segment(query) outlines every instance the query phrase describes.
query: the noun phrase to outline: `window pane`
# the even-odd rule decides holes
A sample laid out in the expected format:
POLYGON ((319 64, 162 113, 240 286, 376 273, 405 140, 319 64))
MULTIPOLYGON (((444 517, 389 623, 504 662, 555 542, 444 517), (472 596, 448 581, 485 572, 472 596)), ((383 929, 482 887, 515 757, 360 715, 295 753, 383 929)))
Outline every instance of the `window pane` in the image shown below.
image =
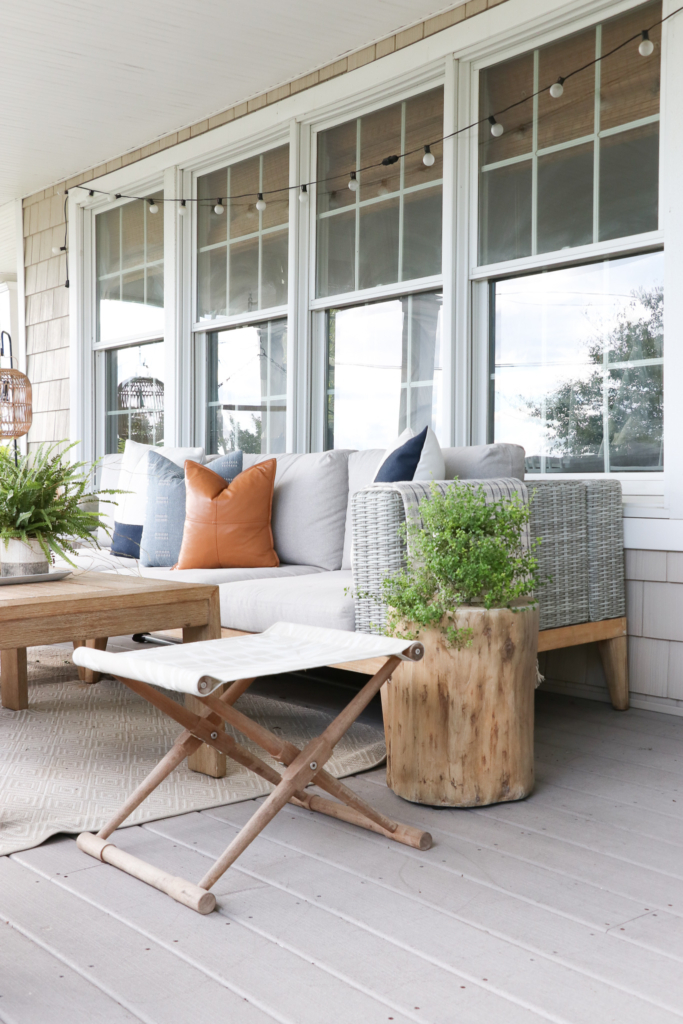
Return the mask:
POLYGON ((493 285, 495 373, 493 392, 494 439, 522 444, 527 452, 527 471, 576 473, 662 469, 662 361, 663 253, 653 253, 500 281, 493 285))
POLYGON ((259 241, 257 237, 234 243, 230 247, 229 259, 230 293, 229 314, 234 315, 259 309, 258 292, 259 241))
POLYGON ((317 242, 317 296, 325 296, 392 283, 441 272, 441 227, 439 214, 443 167, 441 143, 435 145, 435 163, 429 168, 423 163, 424 145, 443 134, 443 88, 437 88, 318 134, 318 165, 317 242), (359 188, 355 193, 348 188, 349 172, 362 167, 371 168, 358 173, 359 188), (385 166, 378 166, 384 158, 414 149, 410 156, 385 166), (423 188, 434 182, 434 192, 423 188))
MULTIPOLYGON (((659 113, 661 37, 661 26, 657 25, 650 33, 650 38, 655 44, 655 50, 649 58, 639 56, 637 49, 639 40, 634 41, 601 63, 600 128, 604 130, 642 118, 659 113)), ((662 15, 661 2, 642 6, 604 23, 602 30, 602 53, 607 53, 624 41, 660 19, 662 15)))
POLYGON ((487 264, 531 255, 531 231, 532 167, 530 160, 485 172, 480 177, 480 216, 479 220, 480 242, 480 263, 487 264))
POLYGON ((284 319, 255 325, 243 326, 209 334, 207 338, 207 376, 208 380, 207 441, 209 452, 221 454, 239 448, 248 453, 271 453, 284 452, 286 447, 287 325, 284 319))
POLYGON ((434 292, 331 311, 326 314, 327 338, 327 425, 326 448, 362 448, 385 447, 408 425, 419 431, 427 424, 437 431, 440 424, 441 366, 440 348, 442 296, 434 292))
POLYGON ((151 215, 148 202, 134 201, 96 215, 97 321, 97 341, 111 341, 164 331, 163 250, 163 192, 150 197, 159 200, 159 212, 151 215))
POLYGON ((198 195, 207 201, 198 203, 197 315, 200 321, 222 316, 239 314, 286 303, 288 271, 289 171, 289 146, 283 146, 198 178, 198 195), (266 209, 260 212, 255 208, 259 191, 265 193, 266 209), (217 198, 223 198, 224 213, 215 215, 213 207, 217 198))
MULTIPOLYGON (((547 91, 538 96, 538 148, 542 149, 593 134, 595 111, 595 65, 575 75, 566 83, 563 95, 558 98, 551 97, 547 91)), ((596 55, 596 29, 591 29, 543 48, 539 52, 539 87, 547 86, 556 80, 558 76, 592 61, 596 55)))
POLYGON ((355 242, 356 214, 355 209, 350 211, 319 219, 317 237, 318 265, 318 296, 332 295, 354 290, 355 286, 355 242))
POLYGON ((658 229, 659 126, 657 122, 646 126, 603 138, 600 142, 600 240, 614 238, 658 229))
POLYGON ((574 147, 543 156, 538 158, 538 205, 537 252, 544 252, 591 243, 593 239, 593 185, 594 145, 590 144, 574 147))
POLYGON ((105 354, 106 432, 106 453, 114 453, 122 449, 126 439, 131 439, 145 444, 164 445, 164 344, 160 341, 142 345, 110 350, 105 354))
MULTIPOLYGON (((513 103, 531 96, 533 92, 533 54, 528 54, 483 70, 479 77, 479 118, 486 118, 493 112, 503 110, 513 103)), ((505 130, 502 136, 495 138, 491 135, 489 122, 485 121, 479 126, 479 160, 480 166, 530 153, 532 148, 532 123, 533 109, 531 99, 505 114, 501 115, 499 119, 505 130)))
POLYGON ((392 283, 398 280, 399 202, 397 198, 389 201, 361 207, 360 212, 359 279, 359 288, 369 288, 384 284, 392 283))
POLYGON ((403 257, 402 280, 409 280, 415 278, 440 274, 442 269, 442 189, 424 190, 406 196, 404 200, 403 241, 403 257))
POLYGON ((265 308, 287 304, 288 256, 288 230, 264 235, 262 241, 262 283, 261 306, 265 308))

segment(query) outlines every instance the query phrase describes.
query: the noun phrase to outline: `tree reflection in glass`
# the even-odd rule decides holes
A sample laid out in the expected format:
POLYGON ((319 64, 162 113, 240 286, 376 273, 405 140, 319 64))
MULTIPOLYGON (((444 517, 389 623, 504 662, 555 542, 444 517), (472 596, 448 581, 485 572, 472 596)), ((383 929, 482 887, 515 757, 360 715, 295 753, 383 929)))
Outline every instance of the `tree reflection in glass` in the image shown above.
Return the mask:
POLYGON ((524 444, 529 472, 560 472, 661 471, 663 467, 662 435, 663 431, 663 253, 653 253, 495 283, 495 372, 493 382, 494 438, 524 444))

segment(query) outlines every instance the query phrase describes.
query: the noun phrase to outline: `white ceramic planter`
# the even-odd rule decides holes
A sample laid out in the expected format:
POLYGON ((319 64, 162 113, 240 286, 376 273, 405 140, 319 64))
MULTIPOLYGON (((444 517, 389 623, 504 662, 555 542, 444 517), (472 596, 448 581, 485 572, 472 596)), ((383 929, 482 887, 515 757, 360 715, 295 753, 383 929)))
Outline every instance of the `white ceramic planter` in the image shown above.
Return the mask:
POLYGON ((21 576, 49 572, 49 564, 41 547, 37 540, 30 540, 26 543, 17 539, 3 540, 0 549, 1 564, 0 569, 0 575, 4 577, 11 576, 21 576))

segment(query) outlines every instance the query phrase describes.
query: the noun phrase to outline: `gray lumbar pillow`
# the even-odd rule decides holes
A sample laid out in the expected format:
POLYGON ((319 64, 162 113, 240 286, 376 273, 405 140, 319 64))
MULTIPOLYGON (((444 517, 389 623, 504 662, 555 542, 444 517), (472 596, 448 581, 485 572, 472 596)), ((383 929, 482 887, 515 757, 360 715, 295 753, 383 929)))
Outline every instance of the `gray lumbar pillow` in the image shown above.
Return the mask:
MULTIPOLYGON (((140 560, 142 565, 152 567, 169 567, 175 565, 178 560, 183 534, 185 518, 186 491, 184 470, 156 451, 151 450, 148 455, 148 489, 145 521, 140 546, 140 560)), ((242 471, 242 450, 237 450, 213 460, 208 468, 230 482, 242 471)))

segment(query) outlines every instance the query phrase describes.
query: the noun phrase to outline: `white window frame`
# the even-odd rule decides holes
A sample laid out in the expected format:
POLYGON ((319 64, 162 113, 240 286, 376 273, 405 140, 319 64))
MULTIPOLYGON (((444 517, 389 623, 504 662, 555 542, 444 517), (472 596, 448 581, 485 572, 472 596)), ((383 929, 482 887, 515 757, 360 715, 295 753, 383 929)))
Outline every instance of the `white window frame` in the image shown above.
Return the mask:
MULTIPOLYGON (((479 172, 477 134, 472 132, 474 144, 470 144, 470 177, 471 183, 469 249, 470 255, 468 276, 472 299, 472 403, 471 444, 486 444, 489 439, 489 383, 492 370, 489 364, 490 339, 489 282, 496 279, 534 273, 546 269, 573 266, 621 256, 634 255, 664 248, 664 232, 662 228, 663 191, 662 126, 666 123, 663 116, 666 73, 666 31, 661 54, 662 67, 659 115, 619 127, 618 131, 655 121, 660 123, 659 194, 659 226, 656 231, 591 243, 569 249, 542 253, 532 252, 529 256, 486 265, 479 265, 479 214, 478 191, 479 172)), ((477 55, 469 64, 471 102, 469 112, 470 123, 479 117, 479 74, 484 69, 546 45, 640 6, 642 1, 623 0, 617 3, 596 5, 596 10, 589 15, 561 25, 549 32, 544 30, 530 34, 515 44, 491 48, 483 55, 477 55)), ((627 503, 639 506, 664 506, 667 494, 667 469, 675 453, 668 451, 666 430, 664 440, 664 471, 629 472, 526 474, 528 480, 574 480, 584 477, 619 480, 627 503)), ((534 142, 532 159, 535 166, 538 154, 568 148, 565 144, 537 151, 534 142)), ((665 340, 664 377, 666 381, 670 345, 665 340)), ((577 142, 593 141, 596 135, 592 134, 577 142)), ((614 130, 598 133, 598 137, 615 134, 614 130)), ((665 311, 667 305, 665 270, 665 311)), ((600 186, 595 175, 594 189, 600 186)), ((664 258, 666 267, 669 247, 664 258)))
MULTIPOLYGON (((166 199, 187 195, 198 172, 232 163, 289 139, 291 186, 315 177, 315 132, 430 88, 443 76, 445 133, 477 118, 477 72, 486 65, 505 60, 640 5, 634 0, 521 0, 512 0, 344 75, 337 76, 87 183, 104 191, 143 195, 162 184, 166 199)), ((443 443, 483 443, 487 389, 488 330, 481 281, 504 267, 476 267, 478 170, 473 130, 444 143, 443 272, 441 278, 418 283, 443 289, 444 412, 443 443)), ((678 285, 683 269, 683 207, 677 192, 683 157, 683 134, 677 131, 683 103, 683 27, 680 16, 665 25, 662 52, 660 167, 660 211, 666 210, 665 313, 665 467, 659 496, 646 494, 653 474, 639 484, 644 501, 668 503, 670 509, 651 513, 683 518, 683 405, 677 398, 683 376, 683 290, 678 285)), ((314 193, 307 204, 291 203, 288 310, 289 339, 288 451, 306 451, 316 446, 314 425, 321 421, 313 403, 323 390, 314 382, 315 312, 324 307, 412 292, 407 284, 325 299, 320 303, 314 299, 315 248, 314 193)), ((191 443, 195 434, 192 339, 195 307, 194 211, 181 219, 169 203, 165 204, 166 443, 191 443)), ((69 201, 70 245, 71 437, 82 440, 78 454, 86 458, 95 457, 93 380, 91 243, 85 225, 99 201, 71 192, 69 201)), ((663 244, 664 231, 623 239, 518 261, 516 272, 575 262, 582 256, 620 255, 663 244)), ((628 488, 634 484, 634 474, 611 474, 628 488)), ((665 15, 675 9, 676 0, 663 0, 665 15)))

